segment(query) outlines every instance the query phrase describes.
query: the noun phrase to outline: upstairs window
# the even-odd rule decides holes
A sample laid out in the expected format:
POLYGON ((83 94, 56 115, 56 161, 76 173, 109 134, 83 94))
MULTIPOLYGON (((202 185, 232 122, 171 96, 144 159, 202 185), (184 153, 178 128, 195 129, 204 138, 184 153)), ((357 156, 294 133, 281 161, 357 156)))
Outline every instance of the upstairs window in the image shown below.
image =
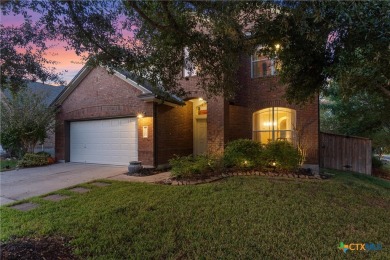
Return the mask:
POLYGON ((197 72, 197 69, 195 65, 190 61, 189 56, 189 51, 187 47, 185 47, 184 50, 184 64, 183 73, 183 77, 187 77, 196 76, 197 72))
POLYGON ((260 54, 257 53, 251 56, 251 76, 252 78, 265 77, 277 75, 277 71, 275 67, 275 63, 274 60, 260 54))

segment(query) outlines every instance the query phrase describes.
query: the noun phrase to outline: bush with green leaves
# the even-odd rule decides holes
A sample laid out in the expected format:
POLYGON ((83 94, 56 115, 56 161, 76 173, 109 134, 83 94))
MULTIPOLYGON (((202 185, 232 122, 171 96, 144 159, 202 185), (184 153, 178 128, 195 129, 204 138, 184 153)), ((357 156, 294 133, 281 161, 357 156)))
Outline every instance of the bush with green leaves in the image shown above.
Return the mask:
POLYGON ((41 155, 47 157, 45 158, 51 157, 51 154, 47 152, 43 151, 39 151, 41 152, 37 152, 36 154, 41 155))
POLYGON ((19 161, 18 165, 21 167, 30 167, 48 165, 49 163, 46 155, 29 153, 26 153, 23 157, 23 159, 19 161))
POLYGON ((228 143, 225 149, 224 154, 224 163, 227 168, 234 167, 241 169, 245 169, 258 168, 262 166, 263 164, 261 160, 262 151, 262 147, 260 143, 249 139, 239 139, 228 143))
POLYGON ((383 162, 377 157, 376 156, 372 156, 372 168, 376 168, 377 169, 382 167, 383 166, 383 162))
POLYGON ((262 161, 267 165, 265 166, 273 167, 277 170, 282 170, 292 171, 298 169, 300 160, 300 154, 297 148, 296 148, 290 143, 286 141, 272 141, 265 145, 262 154, 262 161))
POLYGON ((183 156, 181 157, 177 156, 169 160, 169 163, 172 168, 171 171, 172 177, 175 177, 179 179, 187 179, 203 177, 208 175, 215 171, 218 167, 218 162, 216 158, 212 156, 202 155, 193 156, 192 154, 188 156, 183 156))

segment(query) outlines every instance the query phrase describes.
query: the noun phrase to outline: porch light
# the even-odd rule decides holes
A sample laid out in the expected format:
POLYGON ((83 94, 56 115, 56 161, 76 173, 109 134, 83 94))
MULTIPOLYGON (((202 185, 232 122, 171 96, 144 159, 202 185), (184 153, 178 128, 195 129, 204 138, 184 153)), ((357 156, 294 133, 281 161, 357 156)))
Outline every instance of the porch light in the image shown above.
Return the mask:
POLYGON ((281 46, 279 45, 281 44, 275 44, 276 51, 277 50, 279 50, 281 46))
POLYGON ((139 118, 139 119, 144 117, 145 116, 145 112, 142 112, 137 114, 137 118, 139 118))
POLYGON ((274 166, 276 166, 276 162, 272 162, 272 166, 276 167, 274 166))

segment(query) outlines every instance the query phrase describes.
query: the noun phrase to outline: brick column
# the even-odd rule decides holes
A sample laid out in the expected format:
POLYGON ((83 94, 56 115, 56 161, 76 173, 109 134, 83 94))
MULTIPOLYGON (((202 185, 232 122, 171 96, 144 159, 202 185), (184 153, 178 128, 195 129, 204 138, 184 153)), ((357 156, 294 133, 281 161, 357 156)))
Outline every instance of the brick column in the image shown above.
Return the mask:
POLYGON ((228 135, 229 133, 228 129, 229 123, 229 105, 227 101, 225 101, 223 97, 216 97, 208 100, 207 130, 208 148, 208 152, 212 154, 213 153, 222 153, 224 149, 224 146, 228 139, 228 135))

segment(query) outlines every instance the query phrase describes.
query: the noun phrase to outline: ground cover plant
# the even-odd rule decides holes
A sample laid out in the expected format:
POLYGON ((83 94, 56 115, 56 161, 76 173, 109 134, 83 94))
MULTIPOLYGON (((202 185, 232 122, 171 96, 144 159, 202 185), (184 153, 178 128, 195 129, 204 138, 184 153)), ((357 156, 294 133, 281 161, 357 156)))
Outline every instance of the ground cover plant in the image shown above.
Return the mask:
POLYGON ((178 179, 200 179, 205 178, 211 175, 220 174, 222 169, 221 162, 220 163, 221 158, 217 156, 201 155, 194 156, 191 155, 187 156, 183 156, 181 157, 177 156, 169 160, 169 163, 171 167, 171 177, 178 179))
POLYGON ((15 159, 0 159, 0 170, 2 171, 15 169, 17 165, 18 161, 15 159))
POLYGON ((332 179, 321 181, 270 178, 261 176, 236 176, 217 182, 202 185, 180 186, 156 185, 138 183, 114 182, 108 187, 98 187, 88 184, 81 185, 92 189, 87 194, 75 194, 65 189, 58 193, 72 196, 59 202, 50 202, 38 197, 30 200, 42 206, 29 212, 21 212, 5 207, 0 207, 1 221, 1 230, 0 239, 5 243, 13 237, 64 237, 71 238, 70 246, 81 259, 91 258, 102 259, 196 259, 200 258, 211 259, 342 259, 388 259, 390 255, 389 247, 390 191, 390 182, 369 176, 331 171, 335 175, 332 179), (384 248, 379 251, 349 251, 345 253, 337 248, 341 241, 345 244, 354 243, 380 243, 384 248))

